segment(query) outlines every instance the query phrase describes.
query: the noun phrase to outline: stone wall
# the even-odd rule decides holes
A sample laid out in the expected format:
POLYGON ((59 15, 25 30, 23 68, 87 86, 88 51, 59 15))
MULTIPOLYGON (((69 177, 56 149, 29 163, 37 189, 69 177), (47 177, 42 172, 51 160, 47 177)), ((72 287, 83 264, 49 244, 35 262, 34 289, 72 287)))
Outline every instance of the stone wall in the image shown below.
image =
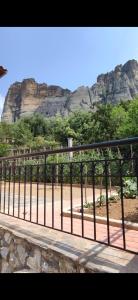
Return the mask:
POLYGON ((86 268, 85 268, 71 258, 65 256, 62 252, 60 253, 48 248, 44 249, 43 247, 38 247, 37 245, 27 241, 27 240, 14 235, 13 233, 2 228, 0 228, 0 273, 31 273, 76 273, 95 272, 86 268))

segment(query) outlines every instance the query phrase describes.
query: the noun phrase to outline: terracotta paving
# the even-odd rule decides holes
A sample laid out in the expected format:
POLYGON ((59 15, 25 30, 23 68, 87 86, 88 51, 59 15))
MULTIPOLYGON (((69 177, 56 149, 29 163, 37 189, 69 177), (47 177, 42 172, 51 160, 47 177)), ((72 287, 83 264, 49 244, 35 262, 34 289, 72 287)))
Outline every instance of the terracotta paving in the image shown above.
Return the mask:
MULTIPOLYGON (((127 250, 138 252, 138 231, 125 229, 126 247, 127 250)), ((123 248, 123 238, 122 229, 118 227, 112 226, 109 227, 110 235, 110 244, 113 246, 117 246, 123 248)), ((106 243, 108 242, 107 235, 107 225, 103 224, 96 223, 96 240, 100 242, 104 242, 106 243)), ((87 238, 94 239, 94 226, 93 222, 84 220, 84 237, 87 238)), ((55 205, 54 221, 53 228, 56 229, 61 229, 61 215, 59 206, 55 205)), ((82 236, 82 221, 79 219, 73 218, 73 234, 76 234, 82 236)), ((51 204, 48 204, 46 208, 46 226, 52 227, 52 211, 51 204)), ((63 217, 63 231, 65 231, 71 233, 71 219, 68 217, 63 217)), ((38 223, 43 225, 44 223, 44 210, 43 205, 39 205, 38 216, 38 223)), ((36 208, 32 207, 32 216, 31 221, 33 222, 37 222, 37 219, 36 208)), ((16 207, 14 211, 14 216, 18 217, 18 211, 16 207)), ((30 216, 29 213, 25 215, 25 220, 30 220, 30 216)), ((23 207, 20 211, 20 218, 23 218, 23 207)), ((4 212, 8 213, 7 208, 4 212)), ((12 212, 11 210, 11 214, 12 216, 12 212)))
MULTIPOLYGON (((35 195, 32 201, 31 220, 33 222, 37 222, 40 224, 44 225, 44 204, 42 194, 38 198, 39 205, 38 212, 38 221, 37 218, 37 208, 35 195)), ((138 253, 138 231, 135 230, 125 229, 126 249, 138 253)), ((117 246, 123 248, 123 236, 122 229, 118 227, 113 226, 109 225, 110 239, 110 244, 113 246, 117 246)), ((53 228, 61 230, 61 209, 60 194, 58 190, 57 197, 54 201, 54 215, 53 222, 54 220, 53 228)), ((96 223, 96 241, 108 243, 107 234, 107 224, 102 224, 96 223)), ((49 199, 46 204, 45 217, 46 215, 46 226, 52 227, 52 201, 50 201, 51 195, 51 190, 49 196, 48 194, 49 199)), ((90 221, 84 220, 84 237, 87 238, 94 239, 94 224, 90 221)), ((73 234, 76 234, 82 236, 82 221, 73 217, 73 234)), ((63 231, 67 231, 67 232, 71 233, 71 218, 63 216, 63 231)), ((25 220, 30 220, 30 195, 27 190, 26 199, 26 208, 25 206, 26 211, 25 220)), ((63 206, 63 210, 70 207, 70 200, 68 196, 66 198, 66 193, 64 190, 63 206)), ((18 217, 18 194, 16 194, 14 202, 15 203, 14 216, 18 217)), ((79 189, 76 193, 76 197, 73 201, 73 205, 80 204, 80 200, 79 189)), ((23 219, 24 205, 23 200, 23 196, 22 198, 20 208, 20 212, 19 217, 23 219)), ((5 200, 5 213, 8 213, 8 195, 6 195, 5 200)), ((11 200, 10 212, 9 210, 10 215, 13 215, 13 207, 12 202, 13 200, 11 196, 10 202, 11 200)), ((1 212, 4 212, 4 207, 3 201, 1 207, 1 212)), ((4 201, 4 199, 1 200, 4 201)))

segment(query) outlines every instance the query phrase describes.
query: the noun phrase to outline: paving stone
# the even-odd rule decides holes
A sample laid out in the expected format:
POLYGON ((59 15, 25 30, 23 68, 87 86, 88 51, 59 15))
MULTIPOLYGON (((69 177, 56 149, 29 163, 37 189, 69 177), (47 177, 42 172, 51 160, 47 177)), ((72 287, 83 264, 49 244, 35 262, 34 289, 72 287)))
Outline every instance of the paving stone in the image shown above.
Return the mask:
POLYGON ((19 257, 20 260, 23 266, 25 264, 25 260, 28 255, 25 250, 25 248, 21 245, 17 245, 17 250, 19 257))
POLYGON ((9 259, 9 263, 13 269, 15 269, 21 267, 21 264, 18 259, 14 254, 15 253, 10 253, 9 259))
POLYGON ((10 244, 12 237, 10 233, 8 232, 4 234, 4 239, 7 244, 10 244))
POLYGON ((27 266, 36 271, 40 272, 41 268, 41 254, 40 250, 36 249, 35 248, 34 255, 33 257, 28 257, 27 262, 27 266))

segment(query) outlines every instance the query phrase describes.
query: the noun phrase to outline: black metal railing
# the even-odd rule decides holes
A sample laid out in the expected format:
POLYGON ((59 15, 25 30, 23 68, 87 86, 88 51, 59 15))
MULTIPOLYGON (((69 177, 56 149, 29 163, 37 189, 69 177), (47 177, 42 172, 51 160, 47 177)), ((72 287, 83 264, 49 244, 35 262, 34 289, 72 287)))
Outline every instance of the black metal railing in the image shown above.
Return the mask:
POLYGON ((60 149, 50 150, 43 152, 32 153, 10 157, 6 157, 0 158, 0 213, 4 214, 30 222, 58 230, 105 244, 110 246, 129 251, 134 253, 138 253, 138 152, 138 137, 92 144, 60 149), (87 158, 82 158, 76 154, 80 151, 83 152, 87 158), (72 159, 68 156, 68 152, 73 152, 74 156, 72 159), (35 160, 31 159, 35 156, 35 160))

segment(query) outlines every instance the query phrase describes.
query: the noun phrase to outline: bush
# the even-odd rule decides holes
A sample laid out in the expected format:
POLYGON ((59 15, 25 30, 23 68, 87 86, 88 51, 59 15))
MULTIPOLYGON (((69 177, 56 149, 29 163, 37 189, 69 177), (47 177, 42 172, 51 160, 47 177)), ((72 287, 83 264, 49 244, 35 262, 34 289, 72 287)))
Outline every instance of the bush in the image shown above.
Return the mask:
POLYGON ((89 208, 89 209, 94 205, 90 202, 84 204, 84 208, 89 208))
POLYGON ((104 195, 100 195, 97 199, 97 201, 99 205, 100 206, 104 205, 106 201, 106 196, 104 195))
POLYGON ((108 199, 109 202, 116 203, 120 198, 120 197, 115 195, 111 195, 108 199))
POLYGON ((0 157, 8 156, 9 155, 11 150, 11 146, 8 144, 3 144, 5 143, 1 144, 0 145, 0 157))
MULTIPOLYGON (((137 180, 134 176, 133 178, 131 177, 126 177, 128 178, 124 178, 123 181, 123 196, 126 198, 130 198, 135 199, 137 195, 137 180)), ((121 187, 118 192, 119 194, 120 196, 121 194, 121 187)))
MULTIPOLYGON (((106 196, 104 195, 102 195, 98 197, 97 200, 97 201, 99 205, 100 206, 104 205, 106 202, 106 196)), ((112 196, 108 197, 108 203, 112 202, 110 203, 116 203, 119 199, 119 197, 115 195, 110 195, 112 196)))

